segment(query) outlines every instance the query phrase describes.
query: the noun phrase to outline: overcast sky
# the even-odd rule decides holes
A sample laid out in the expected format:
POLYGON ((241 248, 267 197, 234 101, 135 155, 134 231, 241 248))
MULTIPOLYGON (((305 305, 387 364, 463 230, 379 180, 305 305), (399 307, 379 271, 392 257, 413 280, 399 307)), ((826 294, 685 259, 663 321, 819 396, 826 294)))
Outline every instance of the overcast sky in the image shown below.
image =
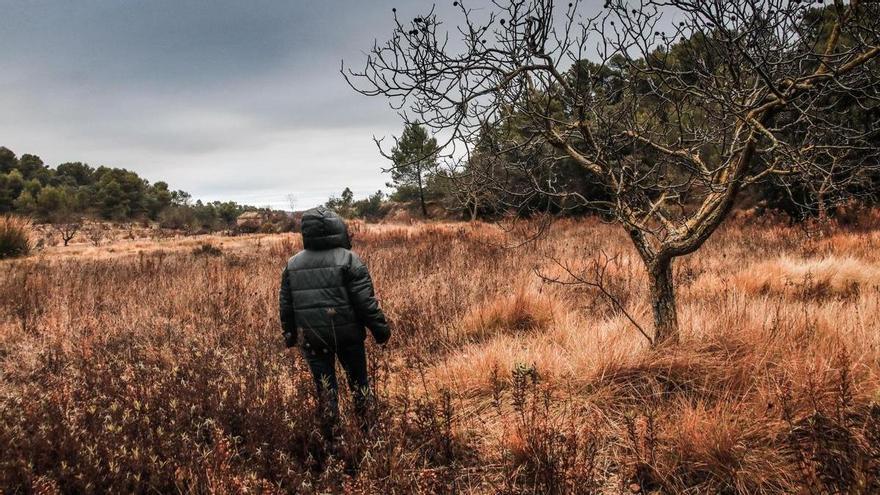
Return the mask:
POLYGON ((413 2, 370 1, 168 0, 132 1, 119 0, 0 0, 0 144, 18 153, 36 153, 51 167, 68 160, 132 169, 151 181, 163 180, 204 200, 229 199, 260 206, 287 207, 287 194, 295 194, 300 208, 316 204, 349 185, 359 197, 383 187, 388 178, 379 170, 386 165, 372 142, 371 135, 399 134, 400 122, 384 100, 361 96, 350 89, 339 74, 340 60, 360 64, 374 39, 387 37, 392 27, 391 8, 396 6, 402 15, 419 10, 413 2))
MULTIPOLYGON (((296 195, 298 209, 316 205, 348 185, 360 197, 383 187, 388 178, 380 169, 387 164, 377 151, 371 137, 401 133, 399 118, 382 99, 362 96, 349 89, 339 73, 341 59, 359 67, 374 39, 386 40, 392 29, 391 7, 405 19, 424 12, 432 2, 369 0, 246 0, 0 0, 0 144, 18 153, 37 153, 50 167, 69 160, 132 169, 152 182, 162 180, 203 200, 228 199, 259 206, 288 207, 287 195, 296 195)), ((441 16, 453 12, 452 1, 437 4, 441 16)))

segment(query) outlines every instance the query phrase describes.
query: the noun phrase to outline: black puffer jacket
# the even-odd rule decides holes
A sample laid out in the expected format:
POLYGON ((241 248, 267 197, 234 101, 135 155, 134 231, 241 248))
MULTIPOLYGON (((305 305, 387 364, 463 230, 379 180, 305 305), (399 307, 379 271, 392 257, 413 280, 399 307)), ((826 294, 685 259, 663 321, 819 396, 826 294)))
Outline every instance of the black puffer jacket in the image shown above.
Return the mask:
POLYGON ((305 212, 302 219, 303 250, 291 258, 283 272, 280 291, 280 317, 287 347, 294 346, 301 334, 303 345, 310 351, 325 352, 356 343, 362 343, 365 337, 365 327, 369 328, 377 342, 385 343, 391 335, 386 319, 377 302, 369 272, 357 255, 350 251, 351 245, 346 225, 341 218, 329 209, 319 207, 305 212))

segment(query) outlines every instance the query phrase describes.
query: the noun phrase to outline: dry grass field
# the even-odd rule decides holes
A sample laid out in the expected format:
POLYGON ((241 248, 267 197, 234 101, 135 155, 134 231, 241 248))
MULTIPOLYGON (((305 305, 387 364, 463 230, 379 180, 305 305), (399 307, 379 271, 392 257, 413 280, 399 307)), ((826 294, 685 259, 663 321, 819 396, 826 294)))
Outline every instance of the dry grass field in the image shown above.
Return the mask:
POLYGON ((492 225, 357 226, 355 248, 368 263, 394 333, 388 349, 369 348, 378 398, 375 434, 366 439, 349 426, 340 458, 325 458, 313 418, 310 376, 299 356, 281 346, 276 294, 283 262, 301 246, 296 235, 220 237, 46 249, 35 256, 0 264, 0 493, 792 493, 879 493, 880 475, 880 231, 811 231, 783 224, 730 221, 698 252, 675 265, 683 336, 678 343, 652 350, 631 321, 595 288, 546 282, 546 277, 568 278, 567 269, 590 278, 594 259, 611 259, 604 273, 604 286, 640 325, 650 327, 646 280, 634 251, 619 228, 591 220, 556 222, 544 238, 510 249, 519 239, 492 225))

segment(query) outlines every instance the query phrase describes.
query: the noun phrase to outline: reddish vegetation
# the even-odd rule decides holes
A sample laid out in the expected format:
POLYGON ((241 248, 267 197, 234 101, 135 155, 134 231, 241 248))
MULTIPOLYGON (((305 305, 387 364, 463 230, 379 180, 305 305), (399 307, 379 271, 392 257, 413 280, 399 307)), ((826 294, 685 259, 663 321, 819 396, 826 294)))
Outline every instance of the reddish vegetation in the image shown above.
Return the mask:
POLYGON ((284 259, 300 246, 297 237, 281 235, 157 242, 155 247, 109 245, 62 257, 53 252, 0 265, 0 486, 12 492, 190 492, 503 493, 679 493, 876 493, 880 488, 880 406, 876 402, 880 366, 880 233, 835 231, 820 234, 780 225, 744 226, 745 219, 729 224, 701 251, 676 265, 683 336, 679 343, 651 350, 630 321, 595 288, 544 283, 536 274, 565 275, 551 257, 588 276, 591 261, 602 252, 616 260, 605 271, 605 286, 638 322, 649 327, 646 282, 630 245, 613 227, 589 220, 557 222, 545 238, 511 250, 499 246, 509 239, 489 225, 358 226, 354 246, 368 263, 396 335, 387 351, 370 348, 379 397, 375 436, 364 439, 351 427, 339 459, 326 459, 311 414, 311 383, 301 359, 282 348, 276 312, 278 279, 284 259))

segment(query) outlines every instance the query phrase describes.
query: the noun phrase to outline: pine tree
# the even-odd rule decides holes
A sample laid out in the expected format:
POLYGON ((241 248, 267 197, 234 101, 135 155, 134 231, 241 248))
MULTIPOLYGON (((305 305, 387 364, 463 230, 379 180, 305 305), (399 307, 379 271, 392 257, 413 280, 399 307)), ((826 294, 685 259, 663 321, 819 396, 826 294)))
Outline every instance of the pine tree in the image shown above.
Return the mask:
POLYGON ((407 197, 411 191, 417 194, 423 216, 428 217, 425 189, 429 178, 434 172, 436 167, 438 147, 435 138, 429 136, 427 130, 419 124, 413 123, 406 125, 402 134, 393 148, 390 155, 393 165, 390 171, 392 177, 393 185, 397 188, 399 197, 407 197))

